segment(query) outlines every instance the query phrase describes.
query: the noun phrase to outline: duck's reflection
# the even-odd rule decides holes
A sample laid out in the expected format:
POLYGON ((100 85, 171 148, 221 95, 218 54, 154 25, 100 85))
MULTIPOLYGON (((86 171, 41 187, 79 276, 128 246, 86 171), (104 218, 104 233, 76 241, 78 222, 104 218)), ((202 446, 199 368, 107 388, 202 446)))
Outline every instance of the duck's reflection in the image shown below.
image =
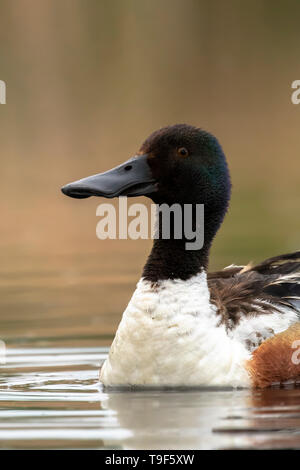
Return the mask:
POLYGON ((253 391, 251 398, 251 404, 254 409, 256 409, 256 413, 264 413, 267 407, 269 412, 274 412, 275 410, 283 412, 287 412, 292 409, 296 410, 300 413, 300 387, 296 387, 291 384, 291 386, 279 387, 253 391))
POLYGON ((121 443, 124 449, 208 449, 234 445, 237 436, 214 433, 213 430, 222 424, 223 418, 231 414, 237 405, 245 408, 250 392, 243 390, 207 390, 175 391, 170 392, 160 391, 115 391, 105 392, 102 397, 102 407, 115 412, 120 428, 130 430, 131 436, 121 443))

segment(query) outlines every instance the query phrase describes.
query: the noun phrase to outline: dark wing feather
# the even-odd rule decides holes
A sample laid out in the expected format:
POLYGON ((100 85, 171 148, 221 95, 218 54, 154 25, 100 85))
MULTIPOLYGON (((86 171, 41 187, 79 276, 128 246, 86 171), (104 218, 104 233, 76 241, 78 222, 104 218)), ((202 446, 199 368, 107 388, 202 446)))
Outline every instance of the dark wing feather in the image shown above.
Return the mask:
POLYGON ((255 266, 237 267, 230 267, 220 272, 208 274, 208 284, 211 296, 211 300, 217 307, 221 322, 225 323, 228 328, 232 328, 239 322, 240 318, 249 315, 267 313, 272 313, 282 307, 288 307, 298 312, 300 317, 300 251, 276 257, 267 260, 255 266))
POLYGON ((284 299, 290 303, 300 312, 300 251, 299 251, 269 259, 252 268, 252 270, 267 276, 272 280, 264 289, 267 293, 278 299, 284 299))
POLYGON ((300 276, 300 250, 295 252, 270 258, 255 266, 251 268, 251 269, 264 274, 281 274, 286 275, 292 273, 298 273, 300 276))

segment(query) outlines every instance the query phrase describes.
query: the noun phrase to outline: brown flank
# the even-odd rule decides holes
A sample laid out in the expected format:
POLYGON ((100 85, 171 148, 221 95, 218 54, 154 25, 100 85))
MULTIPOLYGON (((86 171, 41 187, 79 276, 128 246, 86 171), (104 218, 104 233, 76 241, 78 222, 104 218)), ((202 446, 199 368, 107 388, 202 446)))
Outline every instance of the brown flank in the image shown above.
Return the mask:
POLYGON ((253 352, 252 357, 246 365, 251 377, 253 386, 259 388, 265 388, 275 383, 282 383, 289 380, 297 381, 300 377, 300 365, 293 362, 293 356, 300 361, 300 353, 296 354, 300 349, 299 345, 295 348, 292 347, 293 343, 300 340, 300 323, 296 323, 290 327, 285 331, 270 338, 265 341, 253 352))

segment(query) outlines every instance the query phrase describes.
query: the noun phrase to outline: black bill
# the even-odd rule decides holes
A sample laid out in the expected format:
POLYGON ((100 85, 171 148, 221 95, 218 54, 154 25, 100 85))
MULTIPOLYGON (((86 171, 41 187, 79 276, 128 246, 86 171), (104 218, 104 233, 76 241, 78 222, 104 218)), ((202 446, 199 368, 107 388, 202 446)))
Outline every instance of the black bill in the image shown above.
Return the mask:
POLYGON ((147 161, 147 155, 142 155, 133 158, 122 164, 106 172, 90 176, 68 184, 62 188, 62 192, 69 197, 78 198, 86 198, 92 196, 100 196, 108 198, 112 198, 122 196, 126 196, 131 197, 136 196, 147 195, 156 192, 156 185, 147 161))

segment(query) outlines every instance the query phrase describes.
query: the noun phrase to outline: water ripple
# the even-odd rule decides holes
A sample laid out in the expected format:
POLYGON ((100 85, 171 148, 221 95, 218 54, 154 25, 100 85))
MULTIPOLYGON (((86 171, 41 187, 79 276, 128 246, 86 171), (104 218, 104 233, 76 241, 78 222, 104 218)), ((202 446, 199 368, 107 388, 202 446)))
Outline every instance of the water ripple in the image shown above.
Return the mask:
POLYGON ((98 381, 100 365, 107 354, 107 348, 86 347, 78 348, 41 348, 7 349, 6 364, 1 366, 0 387, 0 448, 16 449, 23 448, 54 448, 175 449, 300 448, 300 388, 280 388, 262 391, 201 389, 185 391, 181 390, 165 391, 160 390, 104 391, 98 381))

